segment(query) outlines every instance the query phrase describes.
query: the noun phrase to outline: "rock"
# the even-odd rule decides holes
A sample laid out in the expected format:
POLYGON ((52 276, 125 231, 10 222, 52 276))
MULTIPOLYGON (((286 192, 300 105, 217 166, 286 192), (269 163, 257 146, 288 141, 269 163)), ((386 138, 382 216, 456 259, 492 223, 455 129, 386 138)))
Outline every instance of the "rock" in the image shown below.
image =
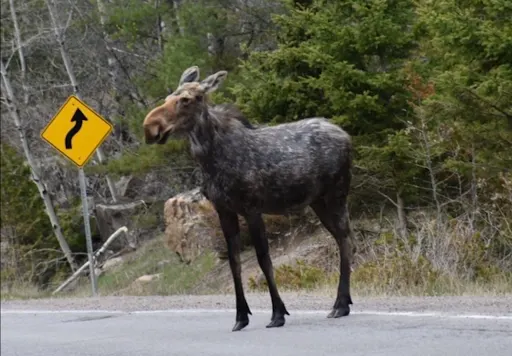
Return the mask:
POLYGON ((166 242, 169 249, 177 254, 183 262, 190 263, 196 258, 206 249, 218 249, 222 250, 222 246, 215 246, 219 239, 215 238, 218 232, 218 227, 215 223, 216 214, 213 208, 209 202, 200 192, 199 188, 179 194, 171 198, 165 203, 164 208, 165 232, 166 242))
POLYGON ((162 260, 157 263, 157 267, 160 269, 161 269, 165 266, 171 263, 171 260, 162 260))
MULTIPOLYGON (((226 244, 219 223, 217 214, 209 201, 204 197, 199 188, 179 194, 167 200, 164 206, 165 235, 168 248, 176 253, 183 262, 190 263, 206 250, 212 250, 218 253, 219 259, 227 259, 227 253, 226 244)), ((276 239, 294 230, 299 226, 311 226, 317 227, 318 219, 307 209, 288 216, 268 215, 263 216, 266 227, 267 237, 271 239, 276 239)), ((251 240, 245 220, 239 216, 240 233, 243 249, 251 244, 251 240)))
POLYGON ((116 257, 106 261, 103 265, 102 268, 103 271, 107 271, 123 263, 123 261, 124 261, 122 257, 116 257))
POLYGON ((137 278, 135 282, 138 282, 147 283, 157 279, 161 277, 161 273, 157 273, 159 274, 146 275, 140 276, 142 277, 137 278))
POLYGON ((134 202, 110 205, 104 204, 97 204, 96 207, 95 212, 97 224, 102 243, 106 241, 110 236, 113 233, 122 226, 126 226, 128 229, 128 234, 121 234, 109 247, 110 249, 115 250, 121 249, 127 245, 137 245, 138 243, 140 233, 137 228, 134 217, 142 215, 148 208, 145 202, 141 200, 134 202))

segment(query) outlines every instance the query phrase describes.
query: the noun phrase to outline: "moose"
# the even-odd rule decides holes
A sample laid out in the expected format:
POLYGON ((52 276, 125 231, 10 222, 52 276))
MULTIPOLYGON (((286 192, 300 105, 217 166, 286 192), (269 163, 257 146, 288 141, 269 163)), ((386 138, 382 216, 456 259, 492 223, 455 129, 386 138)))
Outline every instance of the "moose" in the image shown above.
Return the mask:
POLYGON ((290 123, 258 127, 253 126, 234 105, 215 106, 209 103, 207 95, 217 89, 227 76, 227 71, 221 70, 199 82, 199 67, 193 66, 183 72, 175 91, 166 97, 165 102, 148 113, 143 122, 145 144, 165 144, 169 137, 188 138, 191 154, 200 167, 203 177, 201 191, 215 209, 227 246, 229 263, 233 279, 236 298, 236 321, 232 331, 240 331, 248 325, 251 312, 245 297, 241 276, 239 215, 246 221, 259 265, 266 279, 272 303, 272 316, 267 328, 284 326, 288 312, 277 288, 262 214, 284 215, 310 206, 322 224, 337 242, 340 258, 340 273, 336 299, 328 318, 337 318, 349 315, 352 302, 350 292, 350 268, 348 239, 350 228, 347 201, 351 180, 352 152, 351 137, 343 129, 321 117, 306 118, 290 123))

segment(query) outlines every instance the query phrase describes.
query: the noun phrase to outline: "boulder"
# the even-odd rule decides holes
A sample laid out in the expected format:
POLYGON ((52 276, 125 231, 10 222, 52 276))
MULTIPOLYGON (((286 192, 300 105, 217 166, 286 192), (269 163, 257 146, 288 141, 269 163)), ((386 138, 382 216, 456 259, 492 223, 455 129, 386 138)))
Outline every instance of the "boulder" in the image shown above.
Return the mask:
POLYGON ((138 282, 147 283, 157 279, 161 277, 161 273, 157 273, 159 274, 145 275, 142 276, 137 278, 135 282, 138 282))
MULTIPOLYGON (((219 258, 226 259, 227 255, 226 243, 219 224, 218 217, 211 203, 204 197, 199 188, 179 194, 167 200, 164 206, 165 235, 168 248, 176 253, 183 262, 190 263, 207 249, 217 252, 219 258)), ((310 209, 293 213, 289 216, 269 215, 263 216, 266 227, 267 237, 272 240, 289 235, 293 229, 299 226, 314 225, 318 224, 316 216, 312 215, 310 209)), ((252 244, 245 220, 239 216, 240 233, 242 242, 242 250, 252 244)))
POLYGON ((161 211, 161 205, 156 202, 147 202, 140 200, 134 202, 115 204, 97 204, 95 208, 95 215, 98 228, 102 243, 106 241, 110 235, 123 226, 128 227, 128 234, 123 234, 116 239, 108 248, 114 251, 118 251, 128 246, 134 248, 143 240, 152 237, 156 234, 155 230, 162 230, 163 228, 159 222, 160 221, 159 214, 155 210, 161 211), (153 207, 156 203, 156 209, 153 207))
POLYGON ((164 208, 165 231, 166 243, 169 249, 177 254, 183 262, 190 263, 202 253, 205 249, 212 249, 223 254, 224 250, 218 235, 218 224, 215 223, 216 214, 211 204, 201 193, 198 187, 195 189, 179 194, 171 198, 165 203, 164 208))
POLYGON ((101 268, 103 271, 107 271, 116 267, 117 266, 121 265, 124 262, 123 257, 119 256, 120 257, 115 257, 104 262, 101 268))

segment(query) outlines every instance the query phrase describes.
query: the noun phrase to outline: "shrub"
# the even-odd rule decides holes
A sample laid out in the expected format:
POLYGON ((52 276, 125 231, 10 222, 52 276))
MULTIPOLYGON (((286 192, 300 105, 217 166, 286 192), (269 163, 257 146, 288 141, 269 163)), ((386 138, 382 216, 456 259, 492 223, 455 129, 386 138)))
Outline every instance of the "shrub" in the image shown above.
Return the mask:
MULTIPOLYGON (((334 276, 329 275, 322 269, 307 263, 303 260, 299 259, 293 264, 283 264, 276 267, 274 271, 276 283, 279 288, 292 290, 299 289, 311 290, 321 285, 329 282, 334 276)), ((249 290, 254 291, 268 291, 268 285, 264 277, 258 279, 251 276, 248 281, 249 290)))

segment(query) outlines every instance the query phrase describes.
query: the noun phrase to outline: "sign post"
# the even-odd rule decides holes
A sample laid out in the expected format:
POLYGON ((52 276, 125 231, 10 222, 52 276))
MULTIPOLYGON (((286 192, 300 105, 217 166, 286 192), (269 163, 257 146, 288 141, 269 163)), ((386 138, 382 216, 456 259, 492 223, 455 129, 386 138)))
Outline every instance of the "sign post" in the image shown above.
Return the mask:
POLYGON ((81 196, 85 230, 87 250, 89 263, 90 276, 92 287, 92 296, 95 297, 97 293, 97 281, 96 279, 93 261, 93 254, 92 239, 90 225, 88 210, 88 206, 86 190, 86 185, 85 176, 83 168, 79 168, 79 181, 81 196))
POLYGON ((57 113, 44 129, 41 133, 41 138, 72 162, 78 167, 79 179, 86 239, 92 289, 92 295, 96 297, 97 287, 94 269, 91 231, 89 218, 85 176, 83 168, 94 152, 103 142, 113 130, 112 124, 108 122, 78 98, 72 94, 67 100, 57 113))

